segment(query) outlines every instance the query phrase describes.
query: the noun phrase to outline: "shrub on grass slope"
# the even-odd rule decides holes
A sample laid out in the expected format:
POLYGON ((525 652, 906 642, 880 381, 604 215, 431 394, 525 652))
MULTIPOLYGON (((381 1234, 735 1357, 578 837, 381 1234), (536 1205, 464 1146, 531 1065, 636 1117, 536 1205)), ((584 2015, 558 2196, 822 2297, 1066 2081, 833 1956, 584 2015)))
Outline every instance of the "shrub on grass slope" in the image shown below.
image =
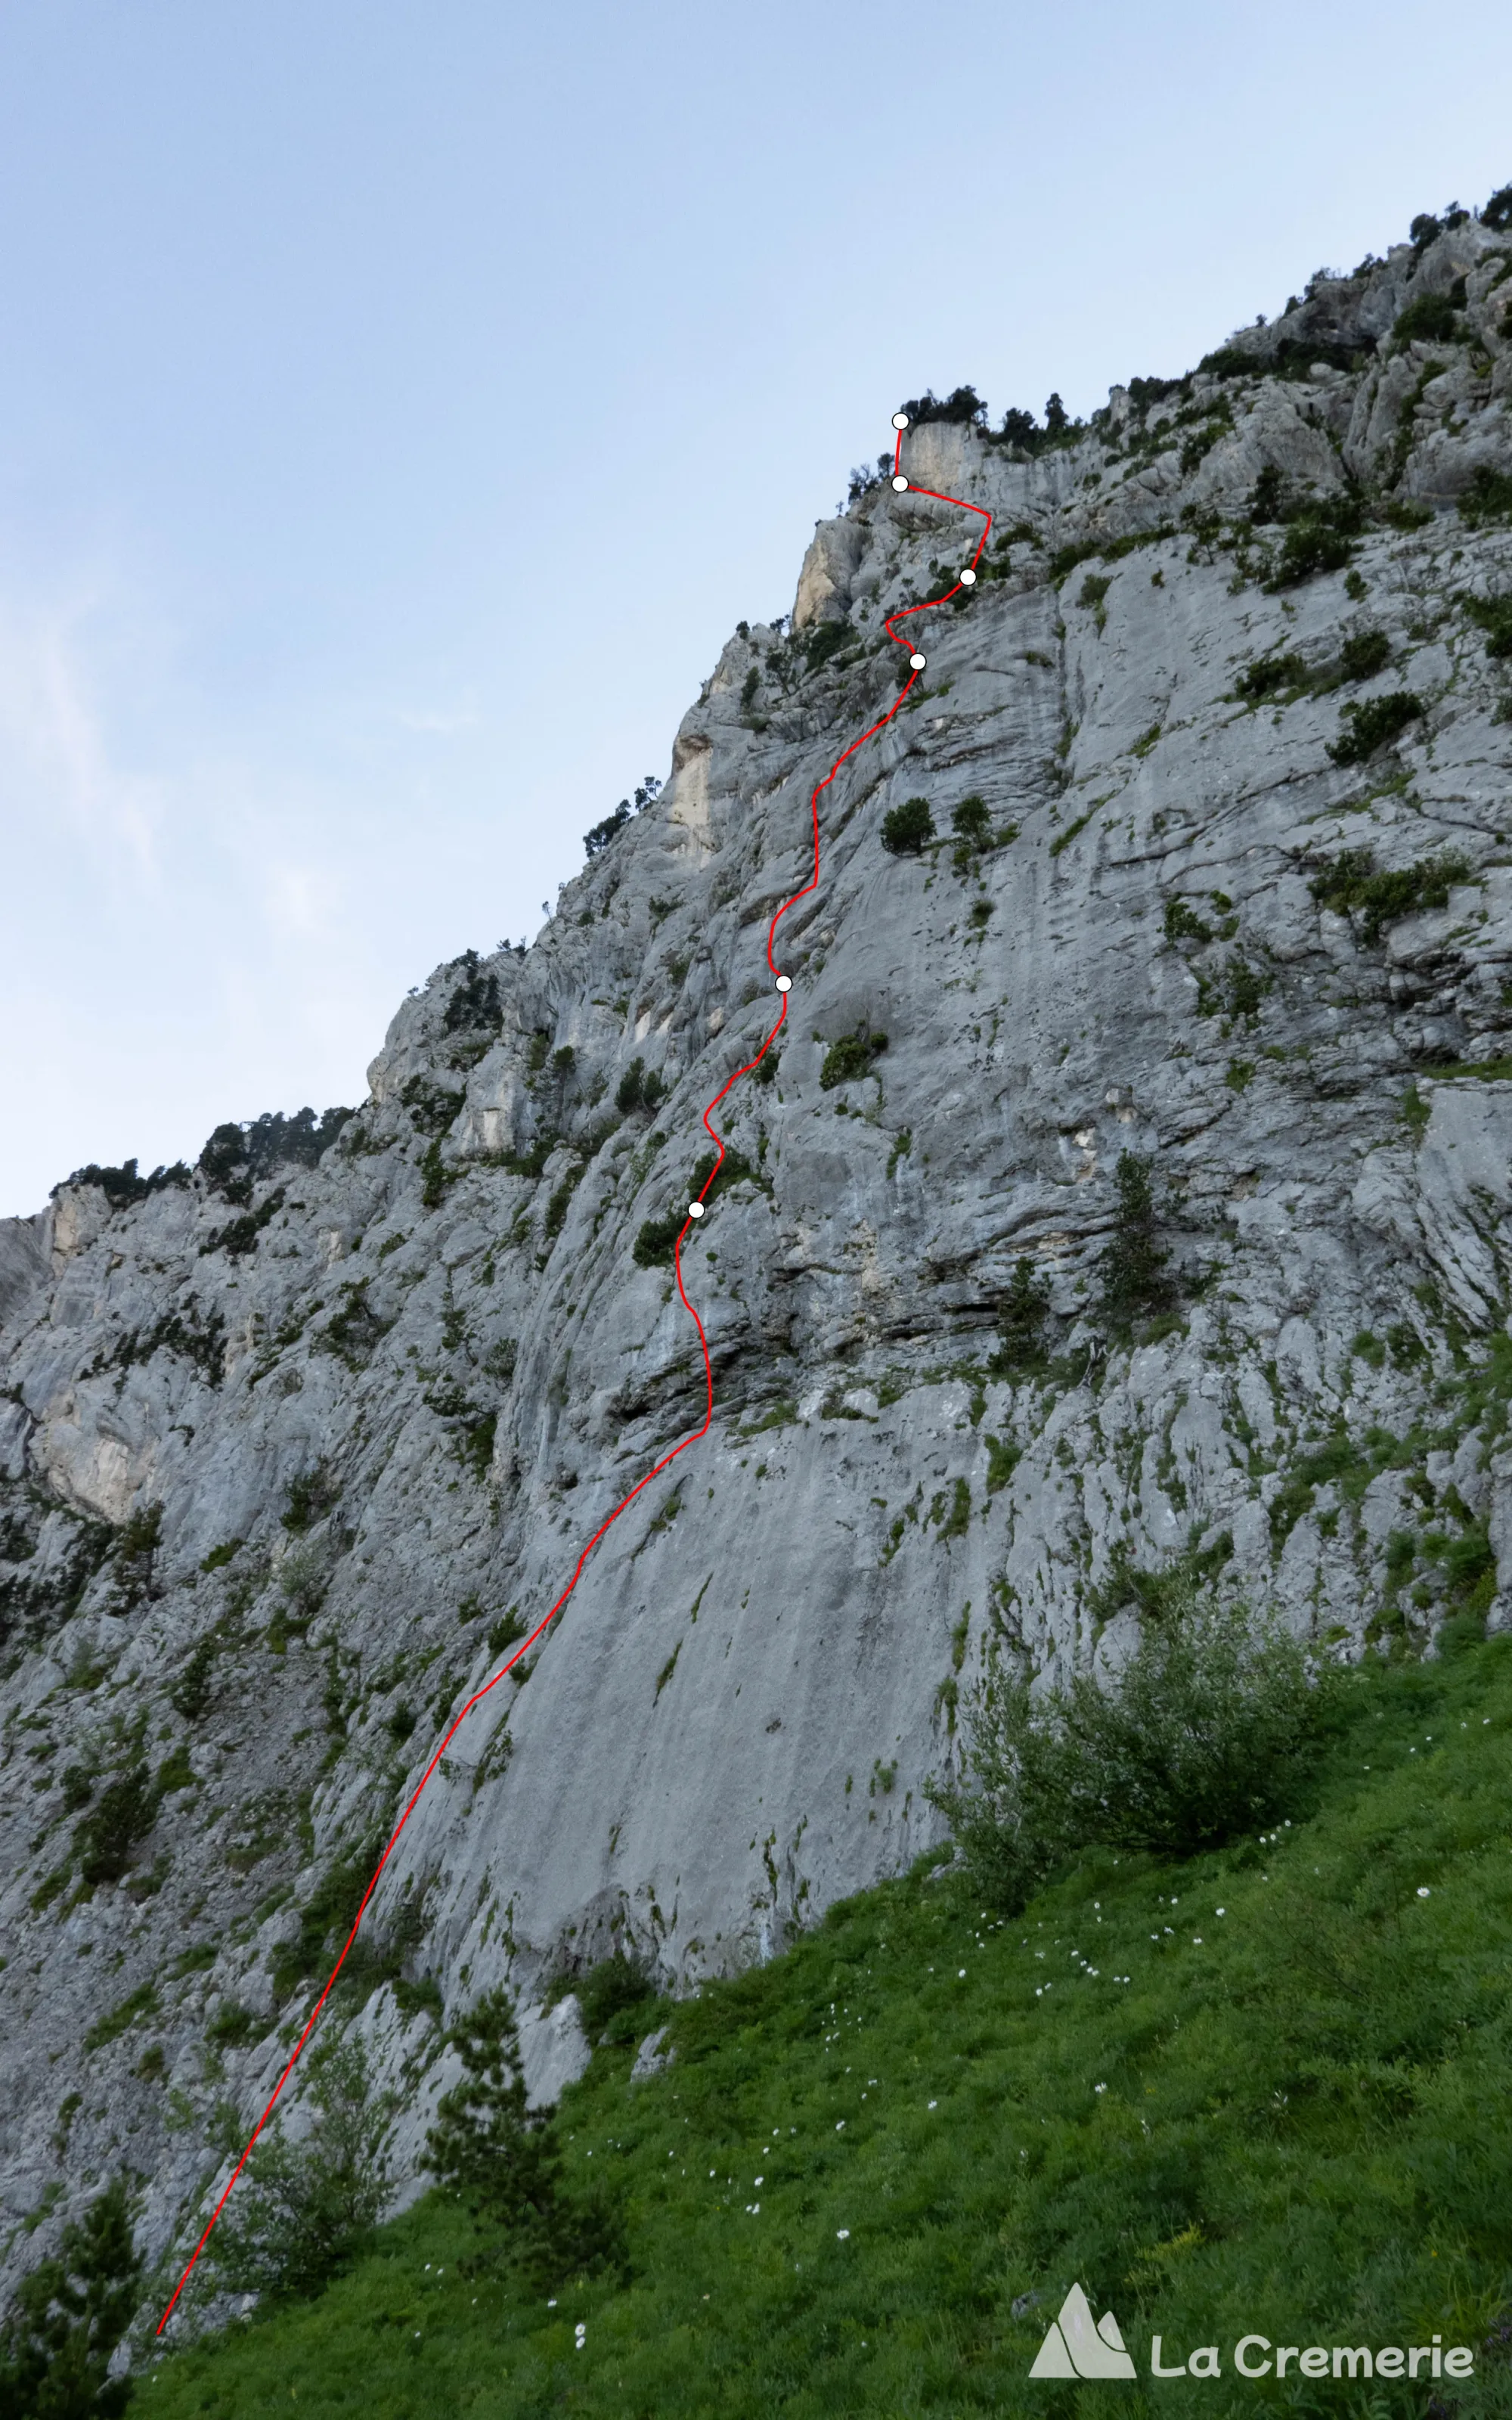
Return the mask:
POLYGON ((302 2142, 290 2143, 276 2118, 249 2157, 241 2180, 208 2247, 207 2258, 219 2289, 283 2299, 317 2296, 364 2245, 383 2209, 389 2188, 380 2146, 393 2108, 390 2096, 372 2096, 364 2056, 356 2043, 340 2043, 312 2056, 314 2124, 302 2142))
POLYGON ((1187 1856, 1276 1821, 1298 1796, 1305 1752, 1323 1719, 1331 1693, 1311 1678, 1301 1647, 1274 1623, 1257 1624, 1245 1607, 1207 1605, 1191 1582, 1168 1591, 1163 1619, 1149 1623, 1124 1671, 1108 1685, 1083 1672, 1062 1688, 1032 1695, 1027 1680, 997 1659, 978 1692, 967 1723, 966 1777, 962 1787, 935 1793, 981 1889, 1000 1905, 1015 1907, 1076 1852, 1094 1845, 1187 1856))

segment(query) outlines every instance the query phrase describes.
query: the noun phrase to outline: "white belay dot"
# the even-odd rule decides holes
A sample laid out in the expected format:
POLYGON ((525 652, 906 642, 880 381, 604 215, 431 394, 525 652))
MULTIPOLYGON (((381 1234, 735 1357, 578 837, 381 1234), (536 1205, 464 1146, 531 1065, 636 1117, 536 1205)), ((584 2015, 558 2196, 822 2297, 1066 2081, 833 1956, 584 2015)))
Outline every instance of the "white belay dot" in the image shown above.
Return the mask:
POLYGON ((901 431, 905 430, 910 424, 908 414, 899 411, 891 417, 891 424, 895 429, 901 431))
POLYGON ((687 1213, 689 1218, 696 1219, 702 1218, 704 1214, 704 1204, 701 1202, 696 1201, 688 1202, 687 1213))
POLYGON ((785 975, 779 975, 776 980, 776 987, 779 992, 786 994, 792 990, 792 979, 785 975))
POLYGON ((961 584, 967 586, 974 585, 977 580, 977 571, 969 566, 963 569, 960 575, 961 584))
POLYGON ((914 652, 909 658, 910 667, 917 672, 925 669, 927 659, 921 652, 914 652))
POLYGON ((905 475, 899 473, 892 477, 891 484, 894 490, 900 493, 907 489, 909 483, 905 475))

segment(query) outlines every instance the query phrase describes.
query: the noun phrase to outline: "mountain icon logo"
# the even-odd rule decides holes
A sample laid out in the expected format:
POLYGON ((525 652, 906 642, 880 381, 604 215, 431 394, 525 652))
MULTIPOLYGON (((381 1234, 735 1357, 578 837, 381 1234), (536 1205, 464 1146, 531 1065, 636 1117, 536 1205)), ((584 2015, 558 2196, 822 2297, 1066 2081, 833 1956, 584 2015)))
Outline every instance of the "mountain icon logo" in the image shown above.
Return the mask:
POLYGON ((1052 2322, 1028 2373, 1032 2378, 1131 2380, 1136 2377, 1134 2362, 1125 2349, 1117 2319, 1110 2310, 1096 2323, 1083 2288, 1077 2283, 1069 2290, 1057 2320, 1052 2322))

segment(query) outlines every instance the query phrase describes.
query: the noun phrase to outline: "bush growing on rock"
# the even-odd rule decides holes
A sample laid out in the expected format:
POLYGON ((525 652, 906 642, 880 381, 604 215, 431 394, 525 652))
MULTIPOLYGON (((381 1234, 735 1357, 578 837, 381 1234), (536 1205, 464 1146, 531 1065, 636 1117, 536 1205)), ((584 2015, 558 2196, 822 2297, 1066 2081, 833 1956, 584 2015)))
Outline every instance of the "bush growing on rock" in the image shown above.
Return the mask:
MULTIPOLYGON (((981 430, 991 442, 1005 444, 1032 455, 1045 449, 1073 442, 1083 425, 1070 420, 1059 394, 1051 393, 1044 409, 1044 427, 1039 427, 1031 411, 1016 407, 1006 410, 997 431, 981 430)), ((1144 399, 1136 390, 1158 389, 1163 393, 1172 390, 1181 381, 1133 380, 1130 387, 1137 405, 1144 399)))
POLYGON ((663 786, 658 777, 647 775, 634 792, 632 799, 622 799, 610 814, 583 835, 585 853, 590 861, 603 854, 633 817, 655 801, 663 786))
POLYGON ((169 1701, 186 1721, 197 1722, 208 1706, 213 1693, 212 1674, 220 1642, 212 1632, 197 1643, 178 1677, 168 1692, 169 1701))
POLYGON ((817 672, 841 650, 854 635, 848 624, 842 620, 830 620, 816 625, 808 634, 803 643, 807 671, 811 674, 817 672))
POLYGON ((274 1950, 271 1979, 275 1999, 284 2002, 299 1984, 321 1975, 347 1939, 384 1843, 380 1836, 334 1859, 319 1879, 310 1898, 300 1910, 299 1933, 274 1950))
POLYGON ((726 1145, 722 1156, 713 1152, 703 1154, 695 1164, 688 1183, 688 1199, 702 1198, 709 1206, 727 1189, 756 1173, 749 1160, 733 1145, 726 1145))
POLYGON ((1402 341, 1452 341, 1458 332, 1458 315, 1452 299, 1446 294, 1425 294, 1416 298, 1404 308, 1394 322, 1393 334, 1402 341))
POLYGON ((543 1226, 543 1235, 548 1241, 554 1239, 563 1226, 574 1191, 586 1171, 584 1164, 579 1161, 569 1168, 548 1200, 543 1226))
POLYGON ((989 846, 992 836, 991 815, 985 802, 980 796, 974 794, 962 800, 952 812, 951 827, 958 838, 969 850, 983 851, 989 846))
POLYGON ((1288 532, 1275 573, 1268 585, 1274 589, 1295 584, 1319 574, 1345 567, 1350 560, 1352 551, 1348 536, 1330 524, 1311 519, 1297 521, 1288 532))
POLYGON ((1383 630, 1367 628, 1351 634, 1344 641, 1340 653, 1341 675, 1348 680, 1363 680, 1373 677, 1385 668, 1391 654, 1390 641, 1383 630))
POLYGON ((207 2029, 207 2039, 216 2049, 241 2048, 256 2038, 263 2029, 255 2013, 239 2002, 228 2002, 218 2013, 207 2029))
POLYGON ((73 1814, 87 1804, 93 1793, 94 1778, 86 1767, 75 1764, 65 1769, 61 1780, 63 1811, 67 1814, 73 1814))
POLYGON ((331 1575, 326 1556, 316 1546, 305 1545, 295 1549, 285 1558, 278 1574, 279 1590, 290 1609, 290 1621, 301 1628, 312 1620, 322 1605, 329 1587, 331 1575))
POLYGON ((890 854, 918 856, 934 835, 935 827, 928 801, 921 797, 915 797, 886 812, 882 821, 881 839, 883 848, 890 854))
POLYGON ((285 1164, 315 1166, 354 1113, 348 1107, 332 1107, 318 1116, 307 1106, 290 1116, 267 1111, 246 1125, 226 1122, 216 1127, 206 1143, 195 1165, 213 1187, 242 1202, 250 1200, 252 1183, 266 1177, 274 1167, 285 1164))
POLYGON ((1273 987, 1273 977, 1257 970, 1241 952, 1234 952, 1214 973, 1197 973, 1198 995, 1197 1013, 1204 1016, 1222 1016, 1232 1021, 1242 1017, 1252 1021, 1257 1016, 1267 993, 1273 987))
POLYGON ((1127 1332, 1135 1320, 1160 1316, 1175 1309, 1177 1289, 1168 1269, 1169 1254, 1158 1242, 1151 1158, 1122 1152, 1116 1169, 1117 1202, 1113 1237, 1098 1263, 1102 1282, 1101 1313, 1117 1331, 1127 1332))
POLYGON ((310 2099, 316 2112, 310 2132, 298 2145, 288 2142, 276 2117, 254 2150, 208 2248, 207 2257, 215 2284, 224 2291, 258 2294, 271 2299, 311 2298, 318 2294, 363 2246, 383 2210, 388 2185, 380 2147, 393 2107, 390 2096, 373 2097, 362 2047, 343 2041, 312 2054, 310 2099))
POLYGON ((1049 1282, 1026 1254, 1017 1258, 999 1316, 1000 1348, 988 1366, 994 1375, 1011 1376, 1036 1368, 1042 1358, 1044 1324, 1049 1311, 1049 1282))
POLYGON ((997 434, 999 441, 1032 453, 1043 441, 1043 432, 1039 427, 1032 412, 1021 408, 1010 408, 1005 412, 997 434))
POLYGON ((399 1094, 400 1102, 408 1111, 418 1132, 438 1138, 447 1132, 455 1122, 465 1099, 465 1092, 432 1083, 423 1076, 416 1074, 409 1078, 399 1094))
POLYGON ((1358 500, 1350 496, 1314 500, 1287 517, 1288 525, 1281 551, 1266 586, 1273 593, 1322 573, 1346 567, 1352 556, 1351 540, 1361 527, 1363 513, 1358 500))
POLYGON ((928 389, 921 397, 911 399, 901 407, 915 427, 930 422, 977 423, 985 418, 988 408, 970 384, 959 386, 944 398, 938 398, 928 389))
POLYGON ((676 1241, 684 1222, 683 1215, 673 1213, 643 1222, 637 1234, 633 1249, 633 1258, 637 1265, 644 1267, 668 1266, 672 1264, 676 1241))
POLYGON ((292 1535, 302 1535, 332 1510, 338 1500, 339 1489, 323 1457, 310 1471, 296 1476, 288 1484, 282 1526, 292 1535))
POLYGON ((1177 896, 1167 900, 1164 915, 1163 930, 1165 942, 1172 946, 1188 939, 1201 947, 1213 939, 1212 929, 1198 917, 1186 900, 1177 896))
POLYGON ((1328 745, 1328 754, 1335 766, 1347 767, 1365 762, 1379 748, 1396 741, 1411 722, 1423 715, 1423 702, 1414 691, 1396 691, 1363 703, 1351 702, 1343 708, 1344 721, 1338 737, 1328 745))
MULTIPOLYGON (((235 1259, 255 1250, 262 1233, 284 1206, 285 1196, 283 1187, 276 1187, 255 1213, 249 1211, 213 1233, 199 1248, 201 1258, 219 1250, 235 1259)), ((227 1198, 234 1201, 250 1198, 250 1183, 248 1179, 246 1191, 240 1193, 229 1185, 226 1188, 227 1198)))
POLYGON ((142 2267, 135 2252, 124 2179, 117 2177, 93 2203, 82 2222, 70 2222, 64 2229, 58 2255, 41 2262, 22 2284, 0 2335, 0 2406, 10 2420, 116 2420, 132 2399, 131 2380, 109 2378, 110 2362, 135 2312, 142 2267))
POLYGON ((147 1764, 138 1761, 104 1788, 92 1813, 76 1830, 75 1846, 81 1856, 80 1876, 85 1886, 119 1882, 126 1873, 137 1843, 150 1832, 156 1814, 156 1803, 147 1764))
POLYGON ((821 1067, 820 1083, 822 1089, 828 1090, 864 1078, 873 1072, 873 1058, 887 1048, 887 1034, 869 1034, 856 1032, 841 1037, 827 1048, 821 1067))
POLYGON ((1487 656, 1492 659, 1512 658, 1512 590, 1501 595, 1486 598, 1472 597, 1464 599, 1464 609, 1467 614, 1487 635, 1487 656))
POLYGON ((67 1182, 75 1186, 93 1186, 104 1192, 113 1211, 125 1209, 169 1187, 188 1187, 191 1173, 185 1162, 179 1161, 166 1167, 160 1166, 145 1178, 138 1173, 138 1161, 133 1156, 119 1167, 105 1167, 92 1163, 72 1172, 67 1182))
POLYGON ((315 1333, 314 1342, 333 1351, 353 1372, 363 1368, 392 1324, 382 1319, 368 1300, 369 1278, 346 1282, 341 1288, 338 1305, 332 1318, 315 1333))
POLYGON ((203 1147, 197 1162, 198 1169, 214 1187, 224 1187, 247 1162, 247 1152, 244 1131, 240 1125, 226 1121, 216 1127, 203 1147))
POLYGON ((485 974, 476 950, 466 951, 460 963, 464 970, 462 979, 452 991, 443 1018, 443 1031, 449 1033, 463 1032, 475 1029, 498 1027, 501 1015, 497 975, 492 970, 485 974))
POLYGON ((1084 579, 1076 601, 1080 608, 1092 612, 1099 634, 1104 628, 1106 620, 1105 600, 1111 582, 1111 575, 1100 575, 1087 574, 1084 579))
POLYGON ((1304 687, 1308 678, 1306 663, 1300 654, 1292 651, 1259 659, 1248 665, 1235 681, 1235 698, 1255 706, 1282 690, 1304 687))
POLYGON ((643 1059, 637 1057, 621 1078, 615 1094, 616 1106, 622 1115, 630 1115, 640 1109, 653 1114, 666 1091, 664 1079, 657 1071, 645 1072, 643 1059))
POLYGON ((130 1610, 144 1598, 161 1593, 153 1585, 156 1560, 161 1542, 163 1508, 161 1502, 141 1507, 130 1516, 120 1529, 113 1558, 117 1576, 117 1593, 120 1609, 130 1610))
POLYGON ((489 1655, 496 1656, 527 1636, 527 1625, 518 1619, 517 1607, 512 1606, 505 1614, 498 1618, 490 1626, 487 1641, 489 1655))
POLYGON ((591 2043, 628 2041, 634 2032, 633 2014, 655 1996, 655 1986, 643 1969, 622 1951, 616 1951, 608 1959, 600 1962, 571 1985, 579 2000, 584 2030, 591 2043))
POLYGON ((1512 519, 1512 473, 1494 471, 1483 462, 1476 469, 1458 502, 1459 516, 1471 528, 1479 528, 1490 520, 1512 519))
POLYGON ((1460 851, 1442 851, 1406 867, 1387 871, 1378 870, 1373 853, 1367 846, 1340 852, 1334 860, 1325 859, 1308 887, 1319 906, 1361 919, 1363 939, 1368 946, 1376 947, 1386 925, 1419 910, 1446 907, 1451 886, 1473 879, 1473 866, 1460 851))

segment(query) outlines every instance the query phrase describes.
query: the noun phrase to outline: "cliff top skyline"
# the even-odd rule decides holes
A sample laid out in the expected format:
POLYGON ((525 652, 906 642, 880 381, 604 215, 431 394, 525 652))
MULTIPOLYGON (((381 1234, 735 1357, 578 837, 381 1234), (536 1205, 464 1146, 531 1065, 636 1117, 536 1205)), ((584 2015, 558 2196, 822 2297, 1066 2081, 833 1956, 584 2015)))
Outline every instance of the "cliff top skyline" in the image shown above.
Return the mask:
POLYGON ((1500 11, 1472 6, 1456 39, 1475 70, 1435 100, 1419 18, 1403 7, 1223 22, 1189 5, 1125 18, 1100 6, 950 34, 899 7, 707 23, 674 7, 647 26, 593 6, 518 28, 472 5, 451 13, 444 41, 398 8, 197 12, 173 5, 129 27, 86 6, 0 31, 7 230, 0 250, 12 370, 1 397, 0 788, 9 814, 0 1008, 19 1047, 0 1167, 0 1207, 29 1213, 61 1173, 88 1160, 173 1161, 224 1118, 359 1098, 363 1065, 396 997, 459 949, 532 934, 589 828, 652 766, 731 628, 791 603, 794 564, 897 400, 975 378, 995 404, 1040 411, 1052 388, 1085 416, 1119 379, 1183 371, 1238 323, 1278 311, 1320 258, 1343 267, 1404 234, 1414 211, 1483 198, 1506 174, 1500 110, 1512 42, 1500 11))

